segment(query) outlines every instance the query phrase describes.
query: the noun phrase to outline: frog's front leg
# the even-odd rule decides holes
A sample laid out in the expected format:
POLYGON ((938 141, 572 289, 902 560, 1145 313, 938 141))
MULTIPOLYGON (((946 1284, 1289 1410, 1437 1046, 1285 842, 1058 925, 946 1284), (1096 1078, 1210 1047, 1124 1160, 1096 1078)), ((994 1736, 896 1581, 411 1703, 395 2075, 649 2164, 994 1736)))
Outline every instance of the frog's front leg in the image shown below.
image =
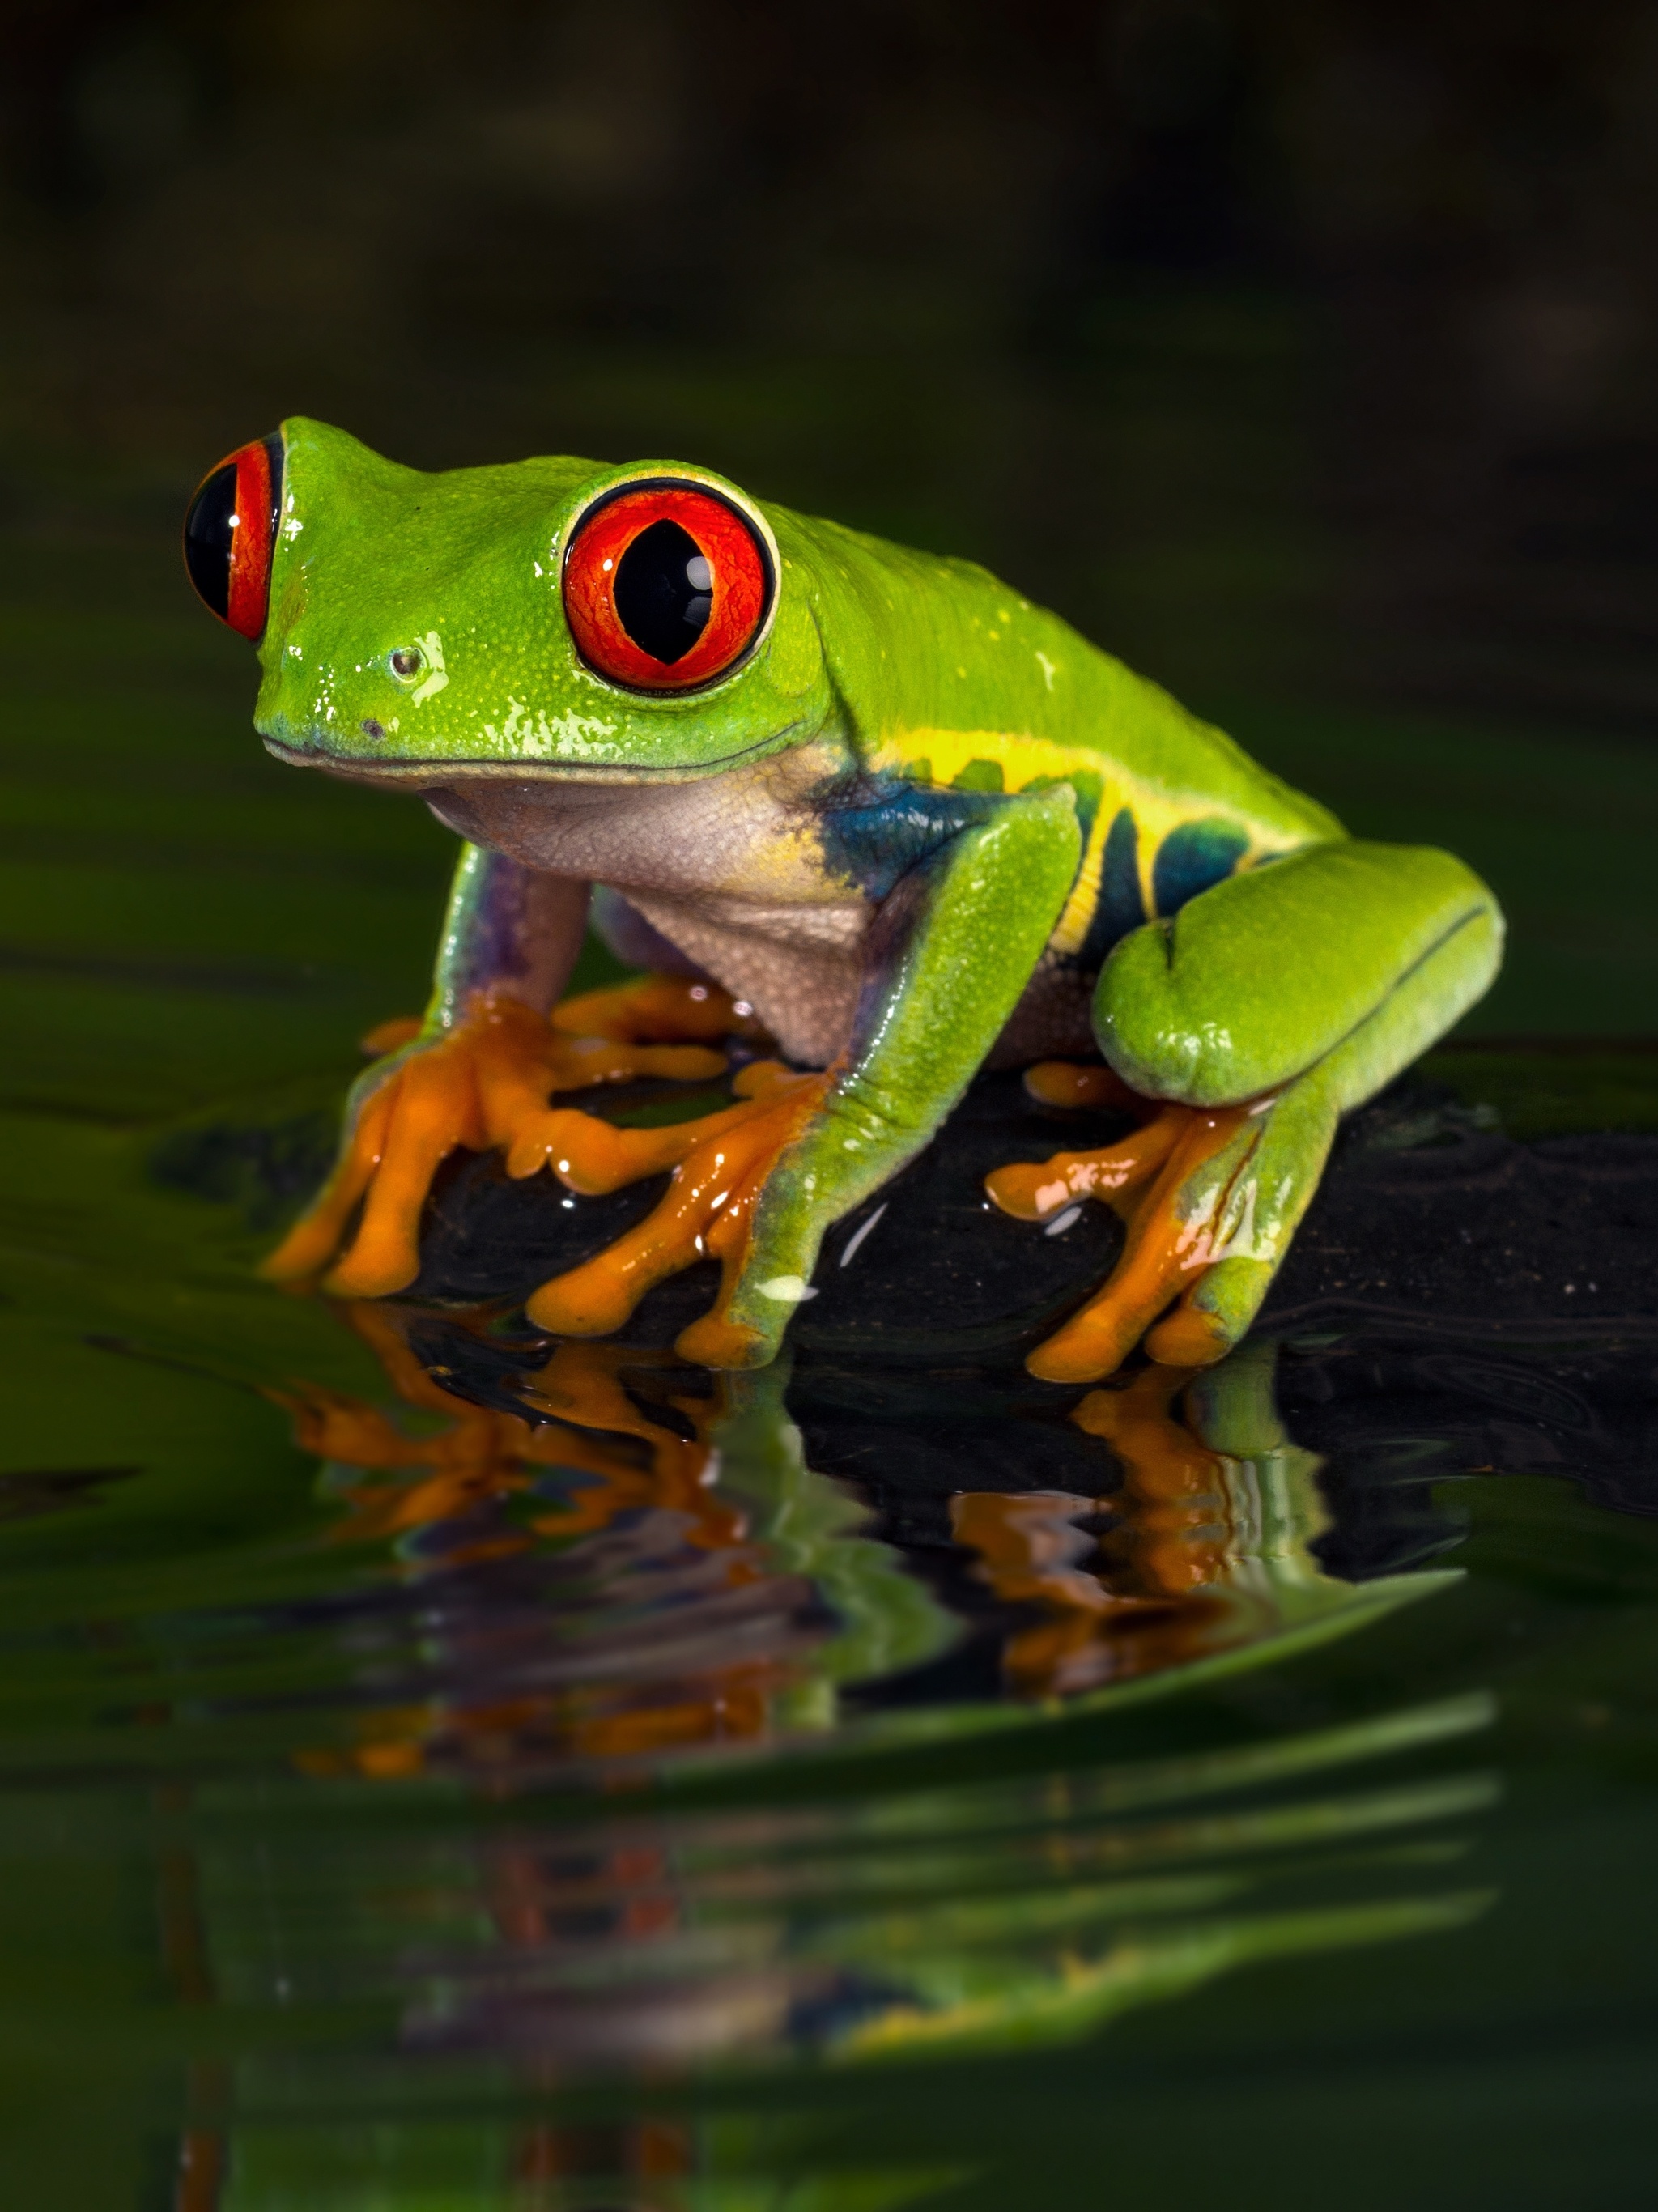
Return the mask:
POLYGON ((714 1310, 680 1335, 681 1356, 719 1369, 762 1366, 774 1356, 794 1308, 806 1297, 823 1231, 923 1148, 969 1083, 1018 1000, 1053 930, 1078 866, 1079 837, 1069 787, 1007 799, 911 869, 884 901, 868 940, 866 976, 852 1041, 842 1060, 823 1075, 794 1075, 770 1062, 744 1071, 743 1103, 704 1121, 659 1131, 614 1131, 574 1112, 548 1127, 548 1155, 555 1170, 577 1189, 599 1190, 672 1165, 676 1179, 656 1212, 605 1254, 543 1286, 528 1304, 531 1318, 556 1334, 599 1334, 619 1326, 649 1285, 706 1253, 721 1261, 722 1288, 714 1310))
POLYGON ((418 1222, 434 1171, 452 1148, 505 1149, 512 1172, 529 1173, 545 1156, 535 1139, 550 1120, 549 1094, 641 1075, 695 1079, 724 1072, 725 1057, 708 1045, 742 1024, 717 988, 663 976, 555 1004, 581 949, 590 887, 529 868, 500 854, 467 844, 457 869, 440 946, 432 1000, 422 1022, 386 1024, 368 1041, 385 1054, 353 1086, 338 1163, 324 1189, 264 1266, 276 1279, 311 1279, 327 1269, 326 1287, 343 1297, 375 1297, 404 1288, 418 1273, 418 1222), (337 1261, 360 1205, 361 1218, 337 1261))
POLYGON ((1220 1358, 1249 1328, 1316 1186, 1340 1115, 1373 1095, 1449 1027, 1489 987, 1500 961, 1503 921, 1489 890, 1460 862, 1438 851, 1345 842, 1314 848, 1215 885, 1167 921, 1145 925, 1118 945, 1102 971, 1095 1003, 1096 1036, 1112 1070, 1158 1110, 1127 1142, 1096 1154, 1059 1155, 1042 1169, 1004 1169, 989 1179, 991 1194, 1006 1210, 1040 1220, 1084 1196, 1124 1205, 1130 1219, 1126 1250, 1107 1286, 1030 1357, 1031 1370, 1052 1381, 1093 1381, 1113 1371, 1142 1337, 1153 1360, 1193 1366, 1220 1358))

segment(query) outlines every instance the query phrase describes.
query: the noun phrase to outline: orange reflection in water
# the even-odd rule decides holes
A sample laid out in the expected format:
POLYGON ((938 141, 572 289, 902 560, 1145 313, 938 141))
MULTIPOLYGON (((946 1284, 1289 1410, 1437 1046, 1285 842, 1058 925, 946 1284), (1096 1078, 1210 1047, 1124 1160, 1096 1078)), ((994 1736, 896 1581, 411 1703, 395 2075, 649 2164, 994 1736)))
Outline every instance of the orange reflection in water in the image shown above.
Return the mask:
MULTIPOLYGON (((340 1310, 375 1353, 409 1416, 307 1383, 281 1393, 300 1443, 330 1463, 341 1543, 393 1545, 404 1577, 415 1581, 529 1562, 564 1579, 473 1596, 471 1618, 438 1656, 442 1692, 401 1705, 379 1701, 350 1745, 301 1753, 307 1771, 393 1777, 440 1766, 506 1782, 526 1765, 563 1759, 633 1760, 709 1743, 763 1739, 774 1729, 780 1696, 807 1678, 810 1650, 834 1632, 823 1600, 805 1575, 782 1571, 754 1536, 743 1503, 719 1484, 718 1433, 732 1405, 729 1379, 701 1375, 665 1350, 581 1340, 562 1343, 511 1382, 523 1414, 479 1406, 445 1387, 447 1367, 422 1364, 398 1308, 361 1302, 340 1310), (517 1639, 511 1664, 476 1664, 478 1650, 517 1639)), ((1271 1347, 1206 1369, 1153 1366, 1081 1397, 1070 1419, 1109 1455, 1120 1479, 1102 1536, 1099 1497, 1062 1491, 961 1492, 950 1501, 951 1531, 981 1577, 1016 1613, 1004 1633, 1000 1672, 1014 1696, 1046 1700, 1187 1666, 1271 1630, 1285 1595, 1324 1582, 1305 1546, 1322 1523, 1313 1455, 1297 1450, 1271 1412, 1271 1347), (1266 1504, 1273 1480, 1294 1510, 1266 1504), (1272 1509, 1285 1524, 1267 1541, 1272 1509)))
POLYGON ((1016 1693, 1034 1698, 1064 1695, 1193 1662, 1233 1639, 1240 1625, 1238 1571, 1248 1571, 1259 1532, 1240 1511, 1234 1459, 1207 1443, 1196 1422, 1178 1417, 1181 1395, 1206 1370, 1150 1365, 1121 1387, 1093 1389, 1073 1409, 1072 1422, 1108 1443, 1122 1470, 1123 1489, 1112 1501, 1113 1526, 1101 1540, 1077 1524, 1100 1512, 1099 1501, 1058 1491, 1017 1493, 963 1492, 952 1500, 952 1527, 957 1540, 978 1553, 982 1577, 1009 1602, 1039 1607, 1043 1617, 1010 1635, 1003 1652, 1003 1674, 1016 1693))
MULTIPOLYGON (((691 1591, 704 1605, 750 1589, 785 1630, 756 1654, 711 1660, 708 1650, 690 1650, 680 1665, 669 1648, 652 1667, 650 1620, 634 1623, 640 1665, 613 1664, 601 1626, 584 1638, 592 1665, 556 1689, 459 1691, 401 1706, 377 1705, 350 1746, 311 1748, 297 1755, 304 1771, 392 1778, 437 1765, 505 1778, 526 1759, 633 1759, 667 1749, 764 1736, 778 1692, 799 1680, 800 1631, 781 1617, 806 1608, 811 1593, 777 1576, 750 1542, 746 1514, 715 1486, 719 1461, 709 1434, 724 1410, 722 1397, 675 1393, 672 1381, 689 1373, 665 1351, 587 1341, 561 1343, 543 1366, 518 1379, 525 1416, 482 1407, 450 1392, 411 1351, 392 1310, 366 1301, 337 1309, 374 1352, 402 1403, 442 1423, 421 1429, 356 1396, 302 1382, 272 1394, 291 1415, 296 1443, 330 1463, 343 1515, 331 1534, 340 1544, 397 1543, 404 1574, 418 1577, 611 1543, 593 1562, 594 1579, 614 1578, 608 1599, 620 1611, 630 1569, 638 1574, 640 1610, 649 1613, 650 1583, 682 1567, 671 1602, 691 1591), (647 1411, 637 1392, 655 1370, 664 1388, 647 1411), (560 1478, 549 1504, 547 1476, 560 1478)), ((569 1624, 549 1613, 549 1639, 569 1624)))

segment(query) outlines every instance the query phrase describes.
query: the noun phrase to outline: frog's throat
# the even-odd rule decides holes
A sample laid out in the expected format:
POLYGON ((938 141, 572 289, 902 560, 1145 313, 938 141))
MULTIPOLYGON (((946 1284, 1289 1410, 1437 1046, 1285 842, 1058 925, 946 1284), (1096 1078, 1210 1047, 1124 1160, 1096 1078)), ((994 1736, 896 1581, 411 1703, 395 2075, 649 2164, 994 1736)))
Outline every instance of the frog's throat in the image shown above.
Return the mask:
POLYGON ((378 761, 343 756, 319 744, 297 744, 260 732, 262 744, 273 757, 292 766, 318 769, 335 778, 369 784, 432 788, 465 780, 587 783, 691 782, 726 774, 737 765, 796 745, 808 734, 809 725, 804 719, 724 756, 702 763, 659 765, 549 763, 527 760, 468 760, 464 758, 378 761))

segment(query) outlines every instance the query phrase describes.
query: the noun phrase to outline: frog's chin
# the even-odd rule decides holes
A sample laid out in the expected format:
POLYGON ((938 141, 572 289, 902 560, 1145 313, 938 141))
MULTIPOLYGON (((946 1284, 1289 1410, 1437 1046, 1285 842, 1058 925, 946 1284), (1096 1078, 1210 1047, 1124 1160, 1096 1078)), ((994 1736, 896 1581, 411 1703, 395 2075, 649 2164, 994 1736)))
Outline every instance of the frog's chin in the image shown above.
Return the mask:
POLYGON ((716 759, 695 763, 610 763, 489 759, 404 759, 343 756, 328 744, 318 741, 298 742, 261 732, 262 743, 271 756, 291 765, 318 769, 341 780, 422 790, 473 781, 558 783, 677 783, 694 781, 729 772, 734 766, 797 743, 805 725, 798 723, 716 759))

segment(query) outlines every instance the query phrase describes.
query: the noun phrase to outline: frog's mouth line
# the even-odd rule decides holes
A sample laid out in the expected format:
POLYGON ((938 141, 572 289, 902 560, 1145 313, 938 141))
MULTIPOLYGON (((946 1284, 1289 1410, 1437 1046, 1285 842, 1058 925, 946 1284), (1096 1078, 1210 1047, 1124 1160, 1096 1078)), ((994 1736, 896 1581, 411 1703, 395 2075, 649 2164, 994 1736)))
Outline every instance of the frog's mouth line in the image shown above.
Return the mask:
POLYGON ((782 750, 797 741, 807 725, 802 720, 711 762, 678 766, 457 760, 374 761, 345 757, 317 745, 298 744, 261 732, 261 741, 270 755, 289 765, 317 769, 340 779, 371 784, 410 786, 416 789, 445 787, 459 781, 489 780, 558 783, 675 783, 703 780, 724 773, 744 761, 782 750))

